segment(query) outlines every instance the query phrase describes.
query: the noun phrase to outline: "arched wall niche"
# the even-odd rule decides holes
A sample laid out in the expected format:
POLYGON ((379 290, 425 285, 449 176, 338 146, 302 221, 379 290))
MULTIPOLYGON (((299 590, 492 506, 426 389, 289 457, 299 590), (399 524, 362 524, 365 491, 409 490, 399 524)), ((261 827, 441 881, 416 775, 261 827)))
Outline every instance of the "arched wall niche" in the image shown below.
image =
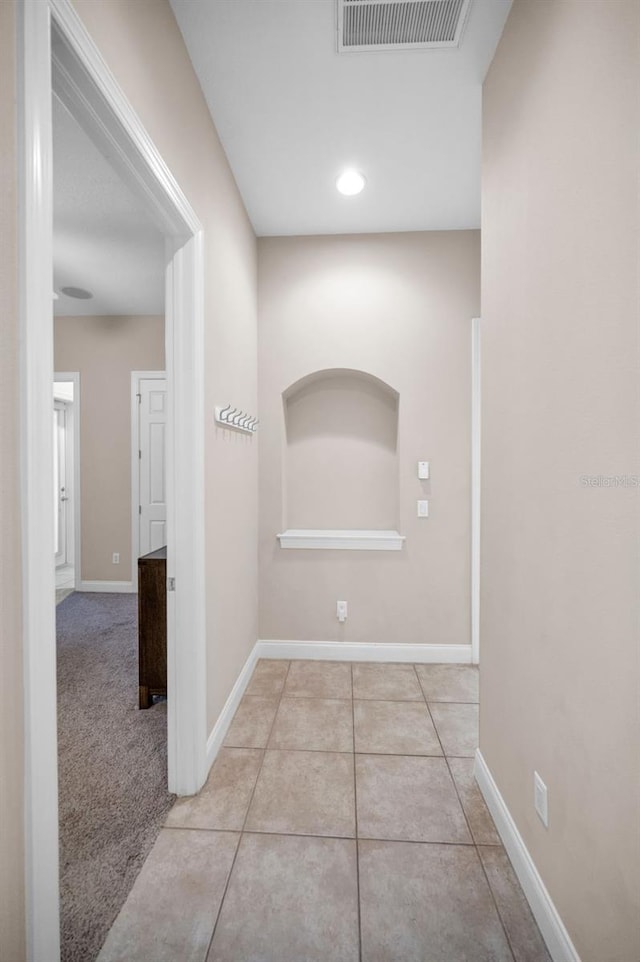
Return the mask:
POLYGON ((283 474, 283 498, 284 516, 287 529, 388 531, 397 529, 399 513, 398 424, 399 393, 387 383, 364 371, 349 369, 329 369, 314 372, 298 380, 283 392, 285 435, 283 474))

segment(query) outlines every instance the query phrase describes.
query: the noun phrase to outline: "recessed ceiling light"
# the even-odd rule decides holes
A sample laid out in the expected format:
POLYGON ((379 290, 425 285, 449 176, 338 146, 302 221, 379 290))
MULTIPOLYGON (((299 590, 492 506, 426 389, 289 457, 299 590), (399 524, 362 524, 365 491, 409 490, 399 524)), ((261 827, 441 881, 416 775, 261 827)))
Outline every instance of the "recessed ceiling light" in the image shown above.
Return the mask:
POLYGON ((344 171, 336 180, 336 186, 339 192, 346 196, 352 196, 361 192, 366 184, 366 179, 362 173, 355 169, 351 168, 344 171))
POLYGON ((81 288, 71 286, 61 287, 61 293, 69 297, 80 299, 89 299, 93 298, 93 294, 89 291, 81 288))

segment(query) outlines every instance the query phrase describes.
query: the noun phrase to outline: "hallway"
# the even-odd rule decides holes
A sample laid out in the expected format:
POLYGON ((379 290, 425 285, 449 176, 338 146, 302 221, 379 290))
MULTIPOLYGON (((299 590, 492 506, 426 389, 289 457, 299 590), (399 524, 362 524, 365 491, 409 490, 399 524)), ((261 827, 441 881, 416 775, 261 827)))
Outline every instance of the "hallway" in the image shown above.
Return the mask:
POLYGON ((262 660, 257 665, 207 783, 198 796, 177 801, 99 957, 100 962, 221 962, 329 960, 351 962, 548 962, 549 957, 473 777, 478 718, 478 669, 460 665, 424 665, 262 660))

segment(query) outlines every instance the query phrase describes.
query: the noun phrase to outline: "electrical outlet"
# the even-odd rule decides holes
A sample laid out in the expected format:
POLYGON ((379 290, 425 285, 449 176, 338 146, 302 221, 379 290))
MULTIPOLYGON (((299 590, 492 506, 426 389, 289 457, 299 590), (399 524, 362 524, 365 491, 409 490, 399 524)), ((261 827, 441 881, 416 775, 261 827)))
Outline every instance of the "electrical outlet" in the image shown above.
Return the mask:
POLYGON ((429 504, 428 500, 417 500, 417 516, 420 518, 428 518, 429 514, 429 504))
POLYGON ((120 563, 120 555, 118 552, 114 552, 112 556, 112 563, 115 565, 120 563))
POLYGON ((348 610, 347 601, 343 601, 337 600, 337 617, 339 622, 343 623, 347 620, 348 610))
POLYGON ((544 826, 548 828, 548 794, 547 787, 537 772, 534 770, 534 806, 536 811, 544 826))

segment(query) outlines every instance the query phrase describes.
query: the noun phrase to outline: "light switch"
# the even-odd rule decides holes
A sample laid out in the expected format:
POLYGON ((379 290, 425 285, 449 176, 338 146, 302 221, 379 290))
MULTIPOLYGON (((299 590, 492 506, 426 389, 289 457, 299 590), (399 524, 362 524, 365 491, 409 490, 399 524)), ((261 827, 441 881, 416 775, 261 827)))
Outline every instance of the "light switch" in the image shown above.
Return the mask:
POLYGON ((418 461, 418 478, 421 480, 428 480, 430 476, 429 467, 429 461, 418 461))
POLYGON ((428 500, 417 500, 417 516, 420 518, 427 518, 429 515, 429 504, 428 500))

